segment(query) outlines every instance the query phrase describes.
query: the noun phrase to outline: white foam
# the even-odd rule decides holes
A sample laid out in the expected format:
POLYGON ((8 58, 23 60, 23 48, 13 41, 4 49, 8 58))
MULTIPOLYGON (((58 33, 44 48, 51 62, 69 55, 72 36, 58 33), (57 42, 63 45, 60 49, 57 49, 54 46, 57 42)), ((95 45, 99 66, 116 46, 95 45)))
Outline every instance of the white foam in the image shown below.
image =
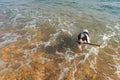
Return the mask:
MULTIPOLYGON (((44 45, 45 49, 47 46, 51 46, 51 44, 55 41, 57 37, 60 33, 61 32, 56 32, 58 33, 50 34, 50 39, 47 41, 43 41, 37 42, 34 44, 32 44, 37 46, 35 47, 41 47, 38 45, 44 45)), ((33 36, 27 36, 27 40, 30 41, 32 41, 30 40, 36 36, 36 34, 31 35, 33 36)))
MULTIPOLYGON (((75 54, 70 48, 66 48, 65 47, 66 51, 67 52, 63 53, 56 51, 56 54, 64 57, 67 62, 69 63, 73 60, 79 55, 77 54, 75 54)), ((60 62, 59 67, 61 70, 58 80, 62 80, 63 79, 65 75, 69 70, 69 67, 65 67, 62 66, 62 62, 61 64, 60 62)), ((77 68, 75 63, 75 61, 73 65, 70 65, 75 67, 70 67, 71 68, 73 68, 72 75, 72 80, 75 80, 75 74, 77 70, 77 68)))
POLYGON ((51 42, 49 41, 43 42, 45 41, 41 41, 37 44, 42 45, 44 45, 45 49, 48 45, 49 47, 51 42))
POLYGON ((64 56, 64 53, 58 52, 56 49, 56 54, 59 55, 64 56))
MULTIPOLYGON (((83 53, 85 56, 84 61, 83 59, 82 63, 86 63, 85 62, 88 58, 89 60, 89 56, 95 54, 93 55, 97 56, 99 52, 99 48, 93 47, 89 49, 88 48, 89 52, 87 53, 83 53)), ((96 57, 95 56, 95 58, 96 58, 96 57)))
POLYGON ((98 55, 99 52, 99 48, 93 47, 89 50, 89 54, 94 53, 96 55, 98 55))
MULTIPOLYGON (((21 14, 17 12, 17 13, 13 20, 14 24, 18 23, 17 22, 16 20, 19 18, 25 18, 25 17, 21 15, 23 14, 21 14)), ((19 9, 15 10, 18 11, 18 10, 19 9)))
POLYGON ((72 33, 70 31, 63 29, 62 30, 63 32, 67 32, 71 37, 72 35, 72 33))
POLYGON ((114 28, 108 25, 105 27, 109 29, 112 31, 115 31, 112 29, 114 28))
POLYGON ((99 47, 102 48, 103 48, 107 46, 107 42, 109 41, 112 36, 115 36, 115 32, 111 32, 111 34, 104 34, 103 37, 103 42, 101 46, 99 47))
POLYGON ((51 26, 55 26, 55 24, 53 20, 54 19, 48 19, 49 23, 51 26))
POLYGON ((25 26, 25 30, 27 28, 35 29, 36 28, 36 24, 28 24, 25 26))
POLYGON ((44 46, 45 47, 50 46, 50 43, 52 42, 48 41, 47 42, 43 42, 44 46))
MULTIPOLYGON (((110 30, 106 32, 103 36, 103 42, 101 46, 99 47, 102 48, 106 47, 108 42, 111 38, 112 37, 116 35, 116 31, 117 33, 118 35, 120 30, 120 25, 118 24, 117 24, 113 27, 112 27, 109 25, 105 26, 109 29, 110 29, 110 30), (117 31, 118 31, 119 32, 117 32, 117 31)), ((119 41, 118 39, 117 41, 119 41)))
POLYGON ((73 55, 65 54, 65 59, 69 62, 70 62, 77 57, 77 54, 73 55))
POLYGON ((111 30, 111 33, 114 32, 117 34, 119 34, 120 33, 119 29, 120 31, 120 24, 116 23, 113 27, 113 24, 112 26, 108 25, 106 27, 111 30))
POLYGON ((47 62, 52 61, 51 59, 45 57, 41 57, 41 63, 44 64, 47 62))
POLYGON ((120 25, 117 23, 114 27, 116 30, 120 30, 120 25))
POLYGON ((22 36, 15 33, 7 33, 3 34, 2 40, 3 39, 4 40, 6 40, 0 43, 0 47, 2 47, 9 43, 17 41, 17 39, 21 37, 22 36))
POLYGON ((31 52, 30 50, 25 50, 24 53, 23 57, 25 57, 27 59, 29 55, 31 52))
POLYGON ((112 77, 106 76, 106 80, 115 80, 111 78, 112 77))
POLYGON ((29 34, 26 39, 28 40, 29 43, 31 40, 31 36, 29 34))
POLYGON ((65 67, 67 68, 63 68, 61 63, 60 65, 59 63, 59 66, 61 70, 58 80, 62 80, 65 75, 69 70, 69 68, 65 67))
POLYGON ((24 52, 24 56, 22 57, 28 58, 29 56, 29 54, 34 53, 38 52, 37 51, 37 48, 36 47, 28 50, 27 48, 24 52))
POLYGON ((103 41, 104 41, 108 39, 109 39, 109 38, 106 33, 105 35, 104 33, 103 37, 103 41))
POLYGON ((70 48, 67 48, 64 56, 66 60, 66 61, 70 62, 78 56, 78 55, 73 52, 70 48), (72 55, 68 54, 70 53, 74 54, 72 55))
POLYGON ((87 58, 91 55, 87 53, 86 53, 85 57, 82 63, 85 63, 86 59, 89 59, 87 58))
POLYGON ((50 37, 49 41, 53 42, 57 39, 58 35, 62 32, 60 31, 55 32, 57 33, 51 34, 50 33, 50 37))
POLYGON ((97 73, 95 65, 96 63, 96 58, 97 60, 96 56, 93 61, 92 59, 91 62, 89 59, 90 67, 90 68, 94 70, 94 72, 96 72, 97 73))
POLYGON ((31 35, 28 33, 24 34, 27 36, 26 38, 28 41, 29 42, 34 38, 38 35, 37 34, 33 34, 31 35))
POLYGON ((58 33, 50 34, 50 39, 47 41, 40 41, 41 46, 42 45, 44 45, 45 49, 47 46, 51 46, 53 42, 54 44, 56 40, 58 35, 60 34, 60 31, 56 32, 58 33))

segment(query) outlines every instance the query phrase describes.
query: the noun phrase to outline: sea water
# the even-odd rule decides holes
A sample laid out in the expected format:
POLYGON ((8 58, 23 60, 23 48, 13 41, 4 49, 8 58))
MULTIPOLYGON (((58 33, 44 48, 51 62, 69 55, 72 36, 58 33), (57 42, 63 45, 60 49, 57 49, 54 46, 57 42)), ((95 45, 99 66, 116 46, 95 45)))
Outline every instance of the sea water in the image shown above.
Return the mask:
POLYGON ((27 80, 33 79, 31 80, 119 80, 120 78, 120 0, 0 0, 0 79, 3 80, 24 79, 27 80), (84 47, 82 51, 79 48, 77 42, 76 44, 77 37, 81 29, 85 29, 84 28, 89 30, 89 33, 91 42, 100 44, 101 46, 99 47, 87 45, 82 46, 84 47))

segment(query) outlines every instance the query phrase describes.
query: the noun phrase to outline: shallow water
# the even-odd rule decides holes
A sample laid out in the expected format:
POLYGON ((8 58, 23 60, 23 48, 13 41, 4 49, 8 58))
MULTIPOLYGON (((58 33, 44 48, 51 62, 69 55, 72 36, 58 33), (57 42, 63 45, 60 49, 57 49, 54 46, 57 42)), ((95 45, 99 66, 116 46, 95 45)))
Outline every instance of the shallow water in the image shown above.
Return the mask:
POLYGON ((120 7, 120 1, 118 0, 73 0, 66 0, 62 1, 60 0, 31 0, 27 1, 21 0, 1 0, 0 3, 0 80, 14 80, 12 79, 25 80, 119 80, 120 78, 120 20, 120 13, 119 15, 120 7), (102 45, 100 47, 85 45, 84 44, 83 49, 81 52, 76 41, 79 31, 84 28, 88 29, 90 34, 91 42, 97 43, 102 45))

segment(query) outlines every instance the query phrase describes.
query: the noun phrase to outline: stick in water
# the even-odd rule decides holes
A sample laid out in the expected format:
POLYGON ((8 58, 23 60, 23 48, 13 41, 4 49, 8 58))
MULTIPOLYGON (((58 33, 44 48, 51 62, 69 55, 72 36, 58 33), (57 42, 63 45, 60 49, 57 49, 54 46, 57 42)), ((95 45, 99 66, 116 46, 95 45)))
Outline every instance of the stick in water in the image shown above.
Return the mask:
POLYGON ((85 44, 97 46, 101 47, 100 46, 100 45, 95 43, 82 43, 85 44))
MULTIPOLYGON (((85 44, 97 46, 101 47, 100 46, 100 45, 95 43, 82 43, 85 44)), ((77 40, 76 42, 79 44, 80 44, 77 40)))

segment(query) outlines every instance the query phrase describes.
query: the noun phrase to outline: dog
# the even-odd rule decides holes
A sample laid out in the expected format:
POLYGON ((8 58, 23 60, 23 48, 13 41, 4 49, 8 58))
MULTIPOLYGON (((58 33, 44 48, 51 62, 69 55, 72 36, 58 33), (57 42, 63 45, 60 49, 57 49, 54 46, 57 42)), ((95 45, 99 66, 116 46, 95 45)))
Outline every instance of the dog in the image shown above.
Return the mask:
POLYGON ((81 30, 78 36, 78 41, 77 42, 79 43, 79 47, 81 51, 82 49, 82 44, 86 43, 90 43, 89 33, 87 29, 82 29, 84 30, 81 30))

